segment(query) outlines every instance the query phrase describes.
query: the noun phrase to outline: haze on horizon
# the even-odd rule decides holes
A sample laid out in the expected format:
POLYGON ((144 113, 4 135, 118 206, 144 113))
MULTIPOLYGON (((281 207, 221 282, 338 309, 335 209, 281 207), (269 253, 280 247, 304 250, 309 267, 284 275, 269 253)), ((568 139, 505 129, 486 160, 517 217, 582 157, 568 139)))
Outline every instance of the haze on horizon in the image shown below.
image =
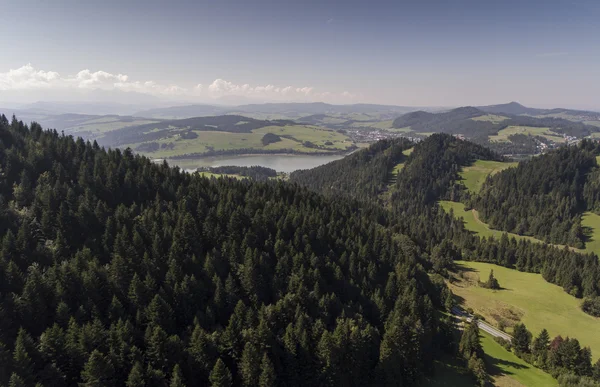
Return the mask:
POLYGON ((254 2, 242 1, 123 1, 84 2, 64 0, 48 1, 0 1, 4 21, 0 25, 0 52, 0 104, 42 101, 106 101, 137 104, 290 102, 373 103, 413 106, 449 106, 494 104, 516 100, 528 106, 600 109, 597 92, 600 88, 600 2, 593 0, 504 1, 500 2, 466 0, 452 1, 305 1, 296 3, 263 0, 254 2))

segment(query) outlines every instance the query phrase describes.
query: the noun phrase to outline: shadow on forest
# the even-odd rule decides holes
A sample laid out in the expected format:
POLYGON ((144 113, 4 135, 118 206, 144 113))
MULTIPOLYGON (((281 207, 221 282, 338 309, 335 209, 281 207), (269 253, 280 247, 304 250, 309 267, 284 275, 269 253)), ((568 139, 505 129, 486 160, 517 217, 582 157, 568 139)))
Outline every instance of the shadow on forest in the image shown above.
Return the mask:
POLYGON ((593 234, 594 231, 592 227, 586 226, 582 226, 583 234, 583 240, 584 244, 586 244, 594 241, 593 236, 592 238, 593 234))

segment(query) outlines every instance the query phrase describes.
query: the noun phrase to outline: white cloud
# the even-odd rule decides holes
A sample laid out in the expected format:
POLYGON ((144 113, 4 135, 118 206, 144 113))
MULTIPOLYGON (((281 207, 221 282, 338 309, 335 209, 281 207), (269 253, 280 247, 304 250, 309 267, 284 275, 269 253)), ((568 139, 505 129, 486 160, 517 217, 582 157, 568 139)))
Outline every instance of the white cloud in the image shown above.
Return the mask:
POLYGON ((51 71, 43 71, 34 69, 31 63, 14 70, 12 69, 5 73, 0 73, 0 90, 8 90, 39 89, 51 87, 57 83, 59 83, 60 77, 59 73, 51 71))
POLYGON ((128 92, 134 92, 156 96, 173 96, 193 98, 201 97, 212 98, 218 98, 226 96, 239 96, 246 97, 260 101, 306 101, 351 102, 356 96, 348 92, 338 94, 325 91, 317 91, 311 86, 278 86, 271 84, 253 86, 247 83, 236 83, 219 78, 215 80, 206 87, 199 83, 188 88, 176 85, 169 85, 161 84, 151 80, 145 81, 131 80, 129 76, 121 73, 115 74, 100 70, 94 71, 87 69, 82 70, 73 75, 62 75, 57 72, 40 70, 34 68, 30 63, 17 69, 12 69, 0 74, 0 91, 29 91, 33 93, 40 90, 69 92, 71 90, 76 91, 97 90, 116 90, 128 92))

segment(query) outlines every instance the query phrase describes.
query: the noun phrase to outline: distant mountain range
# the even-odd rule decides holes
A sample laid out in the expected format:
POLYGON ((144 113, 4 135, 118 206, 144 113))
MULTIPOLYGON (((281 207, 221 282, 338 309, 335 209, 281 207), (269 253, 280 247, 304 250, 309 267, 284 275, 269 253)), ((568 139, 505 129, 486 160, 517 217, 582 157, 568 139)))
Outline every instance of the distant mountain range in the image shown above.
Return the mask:
POLYGON ((203 104, 150 109, 136 112, 134 115, 142 117, 153 118, 166 118, 170 119, 175 118, 187 118, 211 115, 234 114, 248 115, 254 118, 264 119, 267 118, 289 118, 293 119, 316 114, 336 115, 353 113, 385 115, 391 117, 419 109, 414 107, 408 107, 387 105, 365 104, 343 105, 333 105, 320 102, 314 103, 277 103, 253 104, 234 106, 216 106, 203 104))
POLYGON ((600 112, 596 112, 583 110, 578 110, 562 108, 544 109, 526 107, 516 102, 509 102, 511 103, 486 106, 479 106, 478 109, 488 113, 497 114, 525 115, 538 116, 556 116, 561 115, 579 116, 583 117, 588 116, 595 117, 600 120, 600 112))

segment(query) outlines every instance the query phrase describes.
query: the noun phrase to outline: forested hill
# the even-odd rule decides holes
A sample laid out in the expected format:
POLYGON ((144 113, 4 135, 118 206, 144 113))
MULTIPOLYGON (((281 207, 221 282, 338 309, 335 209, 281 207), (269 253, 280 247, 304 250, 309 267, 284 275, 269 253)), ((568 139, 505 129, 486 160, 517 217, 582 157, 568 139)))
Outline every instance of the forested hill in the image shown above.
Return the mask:
POLYGON ((418 248, 407 238, 391 233, 371 220, 374 216, 343 200, 328 199, 292 184, 281 182, 261 183, 231 179, 206 179, 161 165, 127 151, 109 150, 47 130, 0 116, 0 230, 3 235, 0 252, 0 384, 13 386, 54 385, 82 385, 175 386, 190 384, 220 386, 233 385, 290 386, 317 385, 414 385, 431 368, 436 346, 443 344, 433 307, 441 307, 440 290, 421 269, 418 248))
POLYGON ((468 165, 477 159, 486 160, 500 160, 504 159, 487 148, 468 141, 461 140, 446 134, 434 134, 416 145, 413 152, 408 159, 402 171, 398 175, 395 190, 392 197, 392 204, 398 208, 417 209, 423 205, 429 205, 441 199, 455 200, 465 195, 464 186, 458 184, 459 176, 458 174, 462 167, 468 165))
POLYGON ((491 117, 484 111, 474 107, 461 107, 450 111, 436 114, 420 111, 408 113, 397 118, 393 122, 393 128, 409 128, 413 131, 425 133, 436 132, 465 135, 470 138, 486 138, 497 133, 501 130, 511 126, 519 126, 547 128, 556 133, 579 137, 583 137, 598 131, 598 127, 557 117, 547 116, 534 117, 504 113, 500 116, 491 117))
POLYGON ((595 157, 600 153, 597 143, 584 141, 578 145, 562 148, 520 163, 517 168, 511 168, 488 178, 480 193, 472 202, 472 206, 479 210, 481 216, 491 227, 525 235, 532 235, 552 243, 563 244, 583 248, 584 235, 581 223, 581 216, 584 211, 598 209, 600 173, 595 157))
POLYGON ((364 200, 376 199, 381 192, 385 189, 389 181, 391 172, 394 167, 408 158, 403 152, 412 147, 413 143, 405 139, 382 140, 364 149, 360 150, 342 159, 312 169, 293 172, 290 176, 291 181, 304 185, 316 191, 331 195, 345 195, 364 200))
MULTIPOLYGON (((484 147, 443 134, 435 134, 416 145, 398 175, 390 200, 389 227, 409 236, 429 255, 428 265, 435 271, 444 273, 445 269, 452 267, 452 259, 462 259, 489 262, 527 272, 541 273, 547 281, 558 285, 573 296, 594 298, 600 295, 600 266, 597 256, 554 247, 550 245, 512 238, 505 234, 501 239, 481 238, 465 228, 460 214, 446 213, 436 204, 440 200, 468 201, 475 200, 460 182, 459 170, 478 159, 502 161, 501 157, 484 147)), ((344 186, 350 190, 348 195, 357 197, 361 195, 367 196, 359 184, 352 185, 349 178, 344 186)), ((312 186, 328 192, 327 184, 319 183, 321 178, 318 174, 307 175, 319 179, 312 186)), ((587 185, 584 190, 584 198, 591 198, 599 189, 587 185)), ((328 175, 338 184, 345 178, 332 172, 328 175)), ((589 181, 600 182, 600 172, 593 171, 595 178, 589 181)), ((337 168, 344 170, 341 164, 349 157, 340 161, 337 168)), ((321 169, 321 173, 327 173, 326 166, 321 169)), ((371 208, 363 204, 362 209, 371 208)), ((333 197, 340 198, 339 193, 333 197)), ((560 151, 565 152, 573 147, 560 151)))

